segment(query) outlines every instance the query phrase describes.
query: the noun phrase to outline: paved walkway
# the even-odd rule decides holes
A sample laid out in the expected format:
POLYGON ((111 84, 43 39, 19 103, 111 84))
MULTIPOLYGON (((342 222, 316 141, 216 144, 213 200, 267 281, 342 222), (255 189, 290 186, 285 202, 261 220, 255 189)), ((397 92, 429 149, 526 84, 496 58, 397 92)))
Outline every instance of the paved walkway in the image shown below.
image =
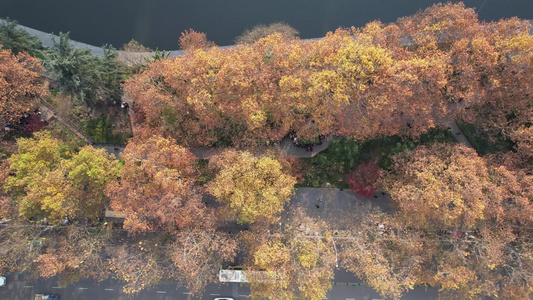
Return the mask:
POLYGON ((473 148, 473 147, 466 137, 460 129, 456 123, 457 122, 452 122, 450 125, 450 129, 449 129, 453 134, 454 138, 456 139, 458 143, 465 145, 466 147, 473 148))
POLYGON ((342 222, 342 217, 347 212, 352 214, 358 211, 365 211, 373 207, 378 207, 385 212, 392 212, 390 195, 382 191, 378 191, 369 199, 362 197, 348 190, 341 190, 335 187, 327 188, 317 188, 301 187, 295 189, 295 195, 288 205, 301 207, 305 209, 309 216, 326 220, 334 220, 341 219, 340 222, 342 222))

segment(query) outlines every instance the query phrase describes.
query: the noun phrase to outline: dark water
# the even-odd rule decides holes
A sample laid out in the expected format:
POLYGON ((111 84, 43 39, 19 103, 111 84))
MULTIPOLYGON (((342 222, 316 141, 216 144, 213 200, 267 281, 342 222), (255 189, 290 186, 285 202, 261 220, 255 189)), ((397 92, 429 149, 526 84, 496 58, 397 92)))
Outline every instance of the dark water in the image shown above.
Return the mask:
MULTIPOLYGON (((302 38, 318 37, 341 26, 361 26, 370 21, 378 19, 384 22, 391 22, 402 16, 410 15, 421 9, 440 1, 418 0, 0 0, 0 17, 8 17, 18 20, 20 24, 47 32, 70 31, 72 39, 99 46, 106 43, 112 44, 118 47, 133 38, 150 47, 170 50, 178 48, 177 42, 181 32, 189 28, 207 33, 208 39, 214 41, 219 45, 233 44, 234 39, 246 29, 261 23, 266 24, 279 21, 284 21, 297 29, 302 38)), ((478 7, 480 19, 493 20, 515 16, 526 19, 533 19, 533 0, 464 0, 467 7, 478 7)))

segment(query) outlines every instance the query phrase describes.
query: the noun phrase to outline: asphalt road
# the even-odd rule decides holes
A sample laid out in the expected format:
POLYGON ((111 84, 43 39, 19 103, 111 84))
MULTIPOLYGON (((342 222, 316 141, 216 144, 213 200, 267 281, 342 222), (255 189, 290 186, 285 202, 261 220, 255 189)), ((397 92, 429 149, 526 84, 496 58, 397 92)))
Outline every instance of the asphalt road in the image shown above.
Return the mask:
MULTIPOLYGON (((89 280, 82 280, 65 288, 59 288, 55 279, 47 279, 29 280, 26 275, 12 274, 6 276, 8 281, 7 287, 0 288, 0 300, 32 300, 35 293, 59 294, 62 300, 129 300, 133 299, 140 300, 187 300, 200 299, 191 296, 185 288, 179 286, 177 282, 173 281, 145 290, 134 296, 125 295, 121 291, 123 282, 111 279, 99 283, 89 280)), ((369 300, 380 299, 377 293, 369 287, 358 284, 354 276, 343 271, 338 271, 336 276, 352 282, 336 282, 325 299, 342 300, 369 300)), ((202 298, 208 300, 223 296, 232 297, 236 300, 249 299, 250 289, 233 282, 229 284, 209 284, 202 298)), ((401 299, 424 300, 437 299, 437 289, 416 288, 401 299)))

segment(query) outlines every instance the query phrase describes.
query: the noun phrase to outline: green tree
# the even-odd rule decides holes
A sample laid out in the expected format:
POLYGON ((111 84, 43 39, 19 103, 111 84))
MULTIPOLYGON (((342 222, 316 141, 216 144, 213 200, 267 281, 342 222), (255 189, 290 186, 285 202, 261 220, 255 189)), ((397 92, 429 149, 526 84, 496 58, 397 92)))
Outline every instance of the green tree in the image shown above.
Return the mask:
POLYGON ((69 42, 69 33, 60 33, 59 41, 53 38, 54 46, 47 50, 44 60, 44 65, 47 71, 55 76, 61 88, 66 92, 78 98, 84 102, 90 107, 94 107, 99 103, 107 101, 112 102, 116 100, 120 100, 121 92, 120 84, 121 76, 116 59, 118 54, 116 50, 110 46, 103 46, 104 52, 103 57, 92 55, 89 49, 73 47, 69 42))
POLYGON ((36 57, 43 58, 43 52, 44 48, 40 40, 36 37, 30 34, 26 31, 17 27, 17 22, 13 20, 8 19, 6 20, 0 21, 0 45, 5 49, 10 49, 14 54, 18 54, 20 52, 26 52, 32 56, 36 57))

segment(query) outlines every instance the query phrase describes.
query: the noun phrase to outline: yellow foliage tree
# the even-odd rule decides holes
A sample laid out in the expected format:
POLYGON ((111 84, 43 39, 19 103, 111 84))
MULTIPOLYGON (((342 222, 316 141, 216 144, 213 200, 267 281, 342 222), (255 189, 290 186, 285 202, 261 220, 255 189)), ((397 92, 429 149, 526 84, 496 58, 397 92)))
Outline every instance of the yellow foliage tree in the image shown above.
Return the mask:
POLYGON ((19 151, 10 157, 11 171, 16 174, 6 179, 5 189, 11 195, 18 205, 20 215, 27 218, 36 216, 45 217, 51 220, 57 220, 67 215, 71 217, 96 217, 101 213, 106 200, 103 190, 107 182, 118 176, 118 166, 113 156, 108 155, 104 149, 98 149, 88 146, 73 154, 69 153, 59 140, 51 137, 50 133, 43 131, 35 134, 35 138, 22 138, 18 140, 19 151))
POLYGON ((251 153, 228 150, 210 159, 209 167, 217 172, 214 179, 208 186, 208 191, 221 202, 227 204, 228 213, 242 223, 251 223, 262 217, 272 220, 276 220, 286 204, 294 193, 294 186, 297 180, 283 169, 283 165, 272 156, 266 155, 259 157, 254 157, 251 153))

